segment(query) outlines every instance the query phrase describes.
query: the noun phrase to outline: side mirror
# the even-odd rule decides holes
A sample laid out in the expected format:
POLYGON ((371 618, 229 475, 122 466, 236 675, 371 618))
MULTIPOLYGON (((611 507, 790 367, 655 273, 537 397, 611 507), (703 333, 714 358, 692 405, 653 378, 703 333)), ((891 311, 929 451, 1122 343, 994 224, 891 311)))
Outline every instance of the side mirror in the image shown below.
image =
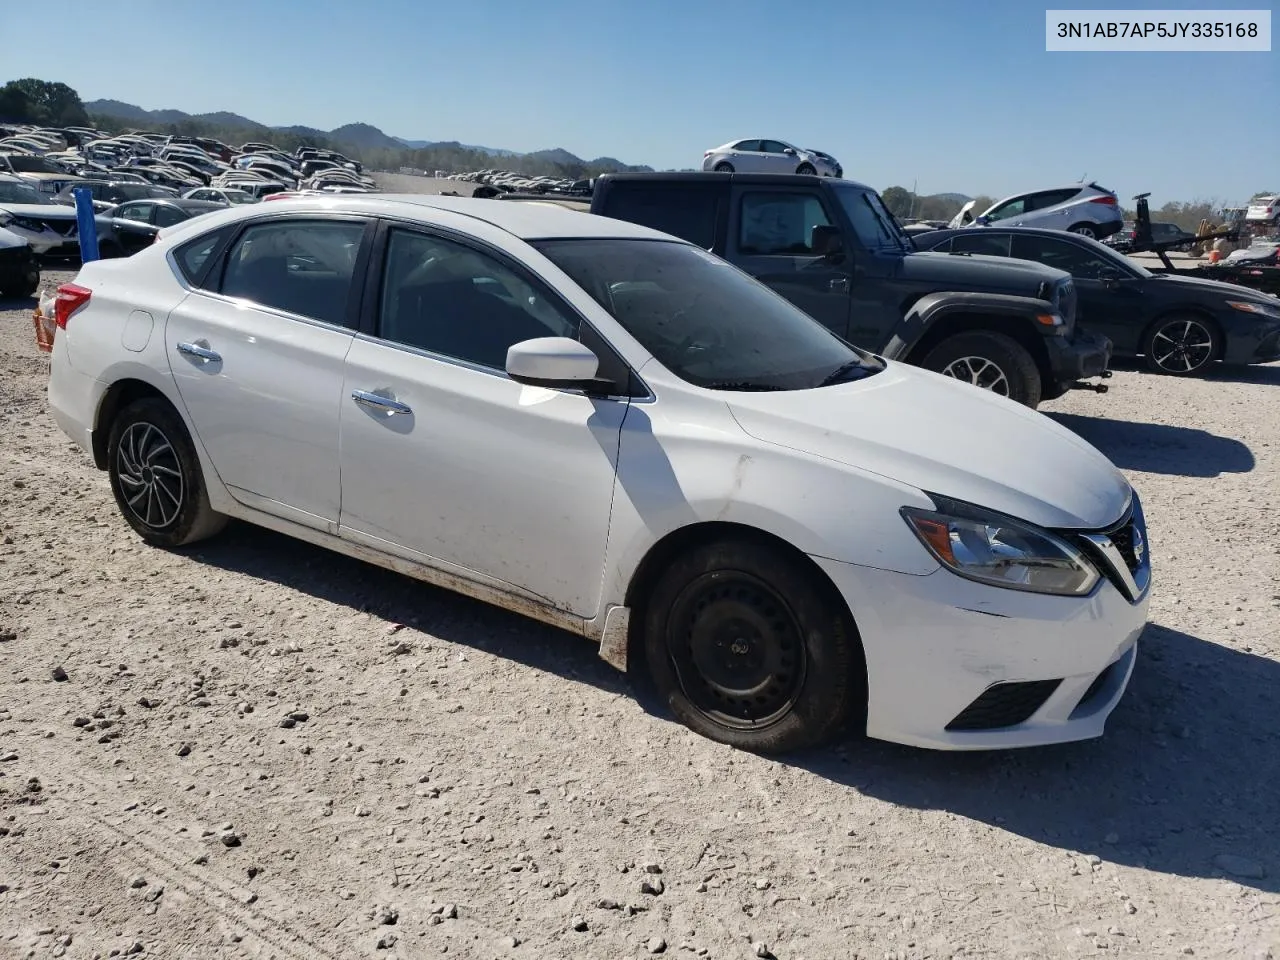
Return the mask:
POLYGON ((821 224, 813 227, 811 237, 811 247, 815 255, 829 259, 833 259, 843 255, 844 251, 843 239, 838 226, 821 224))
POLYGON ((577 340, 563 337, 540 337, 519 342, 509 347, 505 367, 507 374, 518 383, 554 389, 587 389, 600 384, 596 377, 598 371, 599 361, 595 353, 577 340))
POLYGON ((988 226, 992 221, 990 217, 986 215, 980 215, 972 221, 979 226, 988 226))
POLYGON ((797 151, 793 148, 785 148, 783 152, 785 155, 792 156, 797 156, 797 151))

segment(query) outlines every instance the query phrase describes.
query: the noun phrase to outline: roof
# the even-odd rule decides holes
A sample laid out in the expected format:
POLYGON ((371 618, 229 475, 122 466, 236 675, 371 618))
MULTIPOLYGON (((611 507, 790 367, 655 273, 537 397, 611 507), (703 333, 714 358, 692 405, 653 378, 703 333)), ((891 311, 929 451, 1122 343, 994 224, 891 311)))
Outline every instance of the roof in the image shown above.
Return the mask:
POLYGON ((737 183, 750 185, 781 186, 811 185, 816 181, 833 185, 845 185, 864 190, 873 190, 868 186, 860 182, 843 178, 831 178, 812 175, 747 173, 687 172, 670 173, 661 172, 629 172, 604 174, 596 178, 597 185, 603 182, 650 181, 661 183, 737 183))
POLYGON ((266 205, 256 204, 232 208, 236 215, 222 215, 228 220, 303 211, 363 214, 373 216, 391 216, 432 222, 431 211, 439 210, 474 218, 524 240, 561 238, 638 239, 673 240, 669 235, 628 222, 567 209, 559 206, 527 203, 509 203, 488 199, 417 194, 330 194, 292 197, 266 205))

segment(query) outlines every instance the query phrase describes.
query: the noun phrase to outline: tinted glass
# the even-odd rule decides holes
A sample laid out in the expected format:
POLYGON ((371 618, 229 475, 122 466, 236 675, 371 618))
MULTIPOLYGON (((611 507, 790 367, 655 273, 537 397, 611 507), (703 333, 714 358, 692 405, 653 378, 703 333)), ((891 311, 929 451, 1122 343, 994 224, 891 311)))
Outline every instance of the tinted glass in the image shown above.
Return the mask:
POLYGON ((770 153, 782 153, 787 149, 787 145, 781 142, 772 140, 761 141, 760 151, 770 153))
POLYGON ((223 295, 245 299, 269 307, 339 325, 344 322, 354 268, 364 228, 362 223, 304 220, 261 224, 247 228, 229 253, 221 287, 223 295))
POLYGON ((818 196, 812 193, 768 192, 748 192, 741 198, 738 244, 741 253, 755 255, 787 255, 798 256, 813 255, 812 234, 814 226, 832 224, 818 196))
POLYGON ((989 234, 980 228, 975 228, 972 233, 968 233, 955 237, 950 252, 959 253, 966 253, 1010 257, 1010 234, 989 234))
POLYGON ((65 174, 66 170, 54 163, 39 156, 18 154, 8 155, 9 166, 16 172, 37 173, 65 174))
POLYGON ((614 239, 538 240, 532 244, 562 269, 667 369, 689 383, 717 389, 805 389, 819 386, 829 378, 852 379, 880 369, 879 362, 849 346, 808 315, 763 284, 719 258, 692 245, 665 241, 614 239))
POLYGON ((170 226, 181 222, 188 219, 188 214, 180 208, 166 205, 157 205, 154 211, 154 217, 153 222, 160 227, 170 226))
POLYGON ((997 220, 1020 215, 1026 212, 1027 208, 1027 197, 1021 197, 994 208, 986 215, 993 220, 997 220))
POLYGON ((1065 203, 1073 198, 1080 192, 1078 188, 1071 188, 1062 190, 1041 192, 1026 198, 1026 210, 1039 210, 1065 203))
POLYGON ((380 306, 379 334, 382 338, 448 357, 500 370, 505 368, 508 347, 525 340, 553 336, 578 338, 579 320, 550 299, 541 286, 497 259, 459 243, 438 237, 402 230, 392 230, 388 244, 380 306))
POLYGON ((620 184, 612 186, 606 196, 604 210, 606 215, 667 233, 706 249, 714 246, 723 190, 699 188, 662 187, 658 189, 620 184))
POLYGON ((112 215, 114 218, 144 223, 149 223, 153 205, 149 203, 126 203, 119 206, 112 215))
POLYGON ((761 141, 756 139, 739 141, 732 149, 740 151, 751 152, 759 151, 761 141))
POLYGON ((21 204, 49 204, 53 202, 44 196, 34 187, 24 182, 0 180, 0 203, 21 204))
POLYGON ((1018 235, 1013 238, 1012 256, 1019 259, 1032 260, 1067 272, 1077 279, 1100 279, 1104 272, 1113 273, 1122 272, 1128 276, 1128 271, 1123 269, 1114 254, 1109 254, 1100 243, 1097 249, 1054 238, 1031 235, 1018 235))
POLYGON ((897 222, 876 193, 854 187, 840 186, 833 189, 863 246, 873 250, 892 250, 896 251, 912 249, 910 241, 901 231, 897 222))
POLYGON ((179 269, 189 283, 198 283, 202 272, 210 257, 217 249, 221 241, 229 228, 224 228, 194 239, 176 248, 174 257, 179 269))

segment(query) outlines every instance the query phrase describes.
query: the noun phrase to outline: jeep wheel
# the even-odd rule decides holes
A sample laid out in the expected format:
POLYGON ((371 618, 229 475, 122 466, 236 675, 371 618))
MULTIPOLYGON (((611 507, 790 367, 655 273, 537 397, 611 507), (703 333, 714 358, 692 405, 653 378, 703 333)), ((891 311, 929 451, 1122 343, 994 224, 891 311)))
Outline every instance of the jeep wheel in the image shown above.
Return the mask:
POLYGON ((1034 360, 1025 348, 1008 336, 991 331, 978 330, 959 334, 946 339, 928 353, 921 364, 925 368, 966 382, 1009 398, 1033 409, 1038 406, 1042 393, 1040 374, 1034 360))

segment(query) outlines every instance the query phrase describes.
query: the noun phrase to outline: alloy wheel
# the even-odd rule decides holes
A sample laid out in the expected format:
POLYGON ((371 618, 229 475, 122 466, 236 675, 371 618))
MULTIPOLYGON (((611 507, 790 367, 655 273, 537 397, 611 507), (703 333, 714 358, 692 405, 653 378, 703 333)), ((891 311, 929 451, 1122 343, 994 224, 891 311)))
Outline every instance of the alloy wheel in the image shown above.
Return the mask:
POLYGON ((720 570, 700 576, 688 584, 675 600, 669 622, 668 646, 681 689, 696 709, 718 724, 736 729, 759 729, 784 717, 797 701, 804 685, 807 666, 807 649, 800 625, 787 603, 768 584, 744 572, 720 570))
POLYGON ((1192 372, 1207 363, 1212 357, 1214 342, 1212 333, 1200 322, 1188 319, 1169 322, 1155 332, 1151 342, 1152 361, 1161 369, 1171 373, 1183 374, 1192 372))
POLYGON ((995 363, 987 358, 972 356, 957 358, 941 370, 943 374, 991 391, 1003 396, 1009 396, 1009 381, 1003 370, 995 363))
POLYGON ((185 486, 180 463, 172 443, 155 425, 144 421, 131 424, 121 436, 117 453, 117 471, 121 492, 126 505, 139 521, 156 530, 167 528, 177 520, 184 504, 185 486))

